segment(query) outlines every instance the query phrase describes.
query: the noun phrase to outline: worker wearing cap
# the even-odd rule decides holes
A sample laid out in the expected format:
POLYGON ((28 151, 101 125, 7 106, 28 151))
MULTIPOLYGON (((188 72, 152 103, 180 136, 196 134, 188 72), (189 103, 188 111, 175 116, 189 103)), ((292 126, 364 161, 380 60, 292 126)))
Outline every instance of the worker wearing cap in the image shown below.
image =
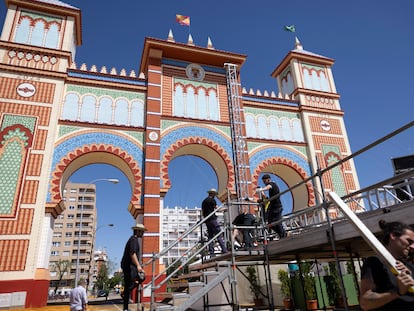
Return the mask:
MULTIPOLYGON (((214 213, 205 223, 207 228, 208 238, 211 243, 209 243, 209 252, 211 256, 214 256, 214 242, 210 240, 221 230, 220 226, 217 221, 217 217, 214 213)), ((217 194, 217 190, 213 188, 207 191, 208 197, 203 200, 202 205, 202 211, 203 217, 206 217, 212 213, 216 209, 217 205, 215 198, 217 194)), ((224 242, 222 235, 218 235, 217 239, 220 245, 223 254, 227 252, 227 248, 224 242)))
MULTIPOLYGON (((282 218, 283 207, 281 202, 280 197, 272 198, 280 193, 279 188, 277 184, 271 180, 271 176, 269 174, 265 174, 262 176, 262 180, 265 185, 263 188, 258 188, 257 191, 259 193, 264 197, 266 197, 264 191, 268 191, 268 197, 270 200, 270 204, 267 213, 265 214, 265 218, 268 224, 270 224, 279 220, 282 218)), ((283 238, 286 234, 282 223, 278 223, 269 229, 273 229, 278 234, 279 238, 283 238)))
POLYGON ((139 238, 142 238, 143 234, 146 229, 143 224, 138 223, 132 227, 133 234, 126 243, 121 263, 121 267, 123 271, 124 276, 124 280, 123 305, 123 310, 128 310, 128 306, 130 298, 131 292, 136 285, 135 279, 137 279, 138 273, 144 271, 139 261, 140 248, 139 243, 139 238))

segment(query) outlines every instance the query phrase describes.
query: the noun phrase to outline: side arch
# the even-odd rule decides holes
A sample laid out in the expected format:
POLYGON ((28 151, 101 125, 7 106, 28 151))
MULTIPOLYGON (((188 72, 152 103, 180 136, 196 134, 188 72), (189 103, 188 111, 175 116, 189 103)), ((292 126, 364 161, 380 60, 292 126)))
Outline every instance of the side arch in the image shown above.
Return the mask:
MULTIPOLYGON (((273 173, 283 179, 289 187, 291 187, 301 182, 310 176, 309 172, 310 172, 306 161, 303 157, 299 157, 297 153, 285 149, 267 148, 268 149, 261 150, 251 157, 252 169, 252 178, 254 187, 258 186, 258 181, 260 173, 265 172, 273 173)), ((309 182, 292 190, 293 206, 291 212, 301 210, 309 206, 313 206, 316 202, 313 185, 309 182)))
POLYGON ((70 176, 77 170, 86 165, 98 163, 112 165, 122 171, 127 177, 131 186, 132 194, 128 209, 134 218, 143 212, 141 205, 142 179, 141 160, 142 162, 142 149, 124 137, 119 135, 104 133, 94 133, 88 132, 65 139, 56 146, 53 158, 47 202, 48 211, 57 216, 62 210, 62 193, 64 185, 70 176), (82 141, 82 145, 78 144, 82 141), (54 213, 51 209, 55 209, 54 213))

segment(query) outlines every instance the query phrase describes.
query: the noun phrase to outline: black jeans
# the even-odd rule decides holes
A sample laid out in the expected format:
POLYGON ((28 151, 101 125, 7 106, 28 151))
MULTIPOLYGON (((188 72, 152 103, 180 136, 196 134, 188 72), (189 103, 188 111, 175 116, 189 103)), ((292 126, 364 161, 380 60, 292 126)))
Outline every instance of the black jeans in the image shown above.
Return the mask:
MULTIPOLYGON (((279 207, 277 207, 275 208, 270 206, 268 212, 267 216, 267 220, 268 224, 272 224, 271 223, 279 220, 282 218, 282 214, 283 208, 279 207)), ((285 231, 282 223, 278 223, 269 228, 272 229, 279 235, 279 238, 281 238, 285 237, 285 231)))
MULTIPOLYGON (((211 240, 221 229, 216 219, 211 219, 205 223, 207 228, 208 235, 208 239, 211 240)), ((222 235, 218 235, 217 239, 220 245, 223 254, 227 252, 227 248, 224 242, 222 235)), ((214 253, 214 241, 209 244, 209 252, 212 256, 214 253)))
POLYGON ((135 281, 137 279, 137 275, 138 271, 136 266, 132 264, 128 267, 123 268, 124 278, 124 283, 125 283, 124 287, 123 298, 123 310, 128 310, 129 301, 131 297, 131 293, 134 288, 137 285, 135 281))

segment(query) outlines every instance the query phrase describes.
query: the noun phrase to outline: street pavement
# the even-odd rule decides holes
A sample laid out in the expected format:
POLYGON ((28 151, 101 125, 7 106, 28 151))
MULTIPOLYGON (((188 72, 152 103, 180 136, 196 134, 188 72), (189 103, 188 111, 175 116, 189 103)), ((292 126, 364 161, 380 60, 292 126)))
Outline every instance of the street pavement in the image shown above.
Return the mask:
MULTIPOLYGON (((118 294, 109 296, 107 301, 105 297, 93 298, 89 298, 88 308, 87 311, 123 311, 123 306, 122 301, 118 294)), ((70 311, 69 303, 69 299, 62 299, 58 301, 48 302, 47 306, 42 307, 38 308, 31 308, 9 309, 8 311, 70 311)), ((137 304, 129 304, 129 310, 134 311, 142 311, 137 309, 137 304)))

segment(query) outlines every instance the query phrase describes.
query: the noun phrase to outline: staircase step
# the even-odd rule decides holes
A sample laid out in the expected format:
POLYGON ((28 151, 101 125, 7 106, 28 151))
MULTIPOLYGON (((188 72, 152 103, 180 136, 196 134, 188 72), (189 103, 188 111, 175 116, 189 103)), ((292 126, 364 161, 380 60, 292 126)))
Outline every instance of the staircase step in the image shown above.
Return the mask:
POLYGON ((165 304, 161 305, 160 304, 156 306, 155 309, 155 310, 160 311, 174 310, 176 308, 172 305, 165 304))
POLYGON ((155 292, 154 295, 155 298, 162 298, 163 300, 169 298, 167 299, 171 299, 173 298, 173 294, 175 293, 171 292, 155 292))
POLYGON ((208 271, 204 271, 203 274, 205 276, 215 276, 221 274, 217 271, 215 270, 212 270, 208 271))
POLYGON ((189 282, 188 285, 189 289, 191 288, 198 287, 202 287, 206 284, 205 283, 200 281, 195 281, 197 282, 189 282))
POLYGON ((198 278, 202 276, 203 275, 202 272, 200 272, 194 271, 196 272, 192 272, 178 276, 177 278, 178 280, 182 280, 194 278, 198 278))
POLYGON ((172 282, 174 283, 169 283, 166 285, 167 289, 174 289, 172 290, 183 289, 188 288, 188 281, 186 280, 179 280, 181 281, 172 282))
POLYGON ((209 261, 211 262, 199 263, 191 265, 189 265, 189 270, 192 271, 197 271, 207 269, 213 267, 215 267, 217 265, 216 261, 209 261))

